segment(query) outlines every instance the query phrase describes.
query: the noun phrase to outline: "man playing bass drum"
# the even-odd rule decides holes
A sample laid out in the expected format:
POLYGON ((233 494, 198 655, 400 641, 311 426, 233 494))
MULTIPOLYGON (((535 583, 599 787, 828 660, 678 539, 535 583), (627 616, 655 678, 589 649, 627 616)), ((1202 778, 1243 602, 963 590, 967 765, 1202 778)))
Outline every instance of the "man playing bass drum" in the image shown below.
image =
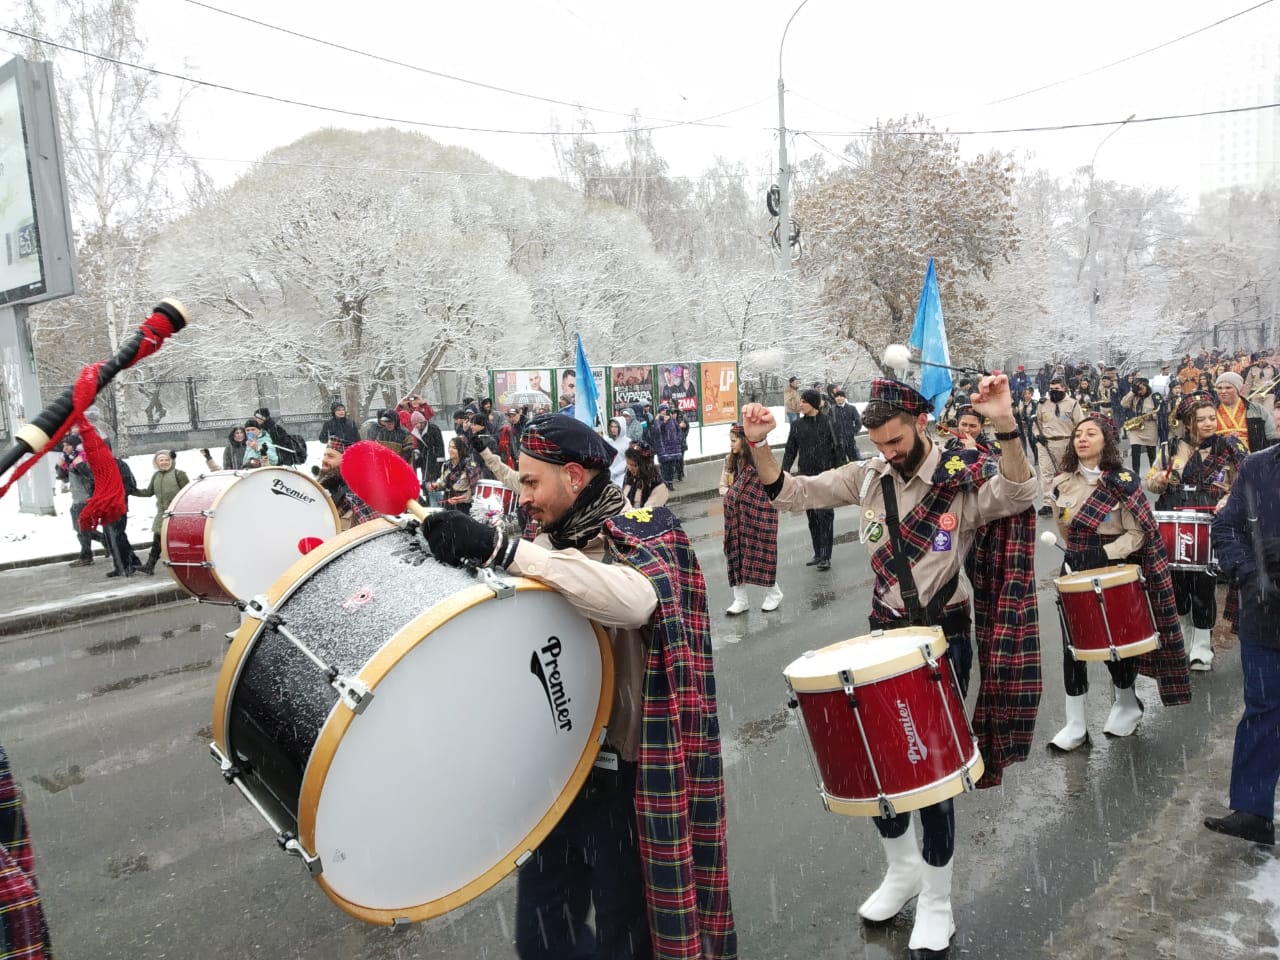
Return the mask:
MULTIPOLYGON (((1216 510, 1226 498, 1248 452, 1235 434, 1217 434, 1217 411, 1213 397, 1197 392, 1186 397, 1179 404, 1176 416, 1185 428, 1185 438, 1167 443, 1145 481, 1147 489, 1158 495, 1156 510, 1165 511, 1210 507, 1216 510)), ((1171 570, 1178 613, 1182 623, 1184 636, 1190 636, 1190 669, 1200 671, 1210 671, 1213 659, 1211 632, 1217 619, 1216 576, 1208 571, 1171 570)))

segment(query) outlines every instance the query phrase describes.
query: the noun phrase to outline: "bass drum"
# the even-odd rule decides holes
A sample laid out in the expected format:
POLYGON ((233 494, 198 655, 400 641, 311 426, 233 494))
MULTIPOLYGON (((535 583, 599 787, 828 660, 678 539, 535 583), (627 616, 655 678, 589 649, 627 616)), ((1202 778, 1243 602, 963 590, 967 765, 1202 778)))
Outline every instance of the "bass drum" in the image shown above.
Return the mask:
POLYGON ((526 859, 563 815, 583 784, 602 743, 613 692, 611 648, 605 631, 579 615, 559 593, 528 579, 493 577, 445 566, 429 556, 419 539, 381 518, 348 530, 299 560, 273 585, 261 604, 252 602, 224 660, 215 695, 212 748, 225 776, 270 823, 281 846, 301 857, 326 894, 347 913, 371 924, 424 921, 458 907, 491 887, 526 859))

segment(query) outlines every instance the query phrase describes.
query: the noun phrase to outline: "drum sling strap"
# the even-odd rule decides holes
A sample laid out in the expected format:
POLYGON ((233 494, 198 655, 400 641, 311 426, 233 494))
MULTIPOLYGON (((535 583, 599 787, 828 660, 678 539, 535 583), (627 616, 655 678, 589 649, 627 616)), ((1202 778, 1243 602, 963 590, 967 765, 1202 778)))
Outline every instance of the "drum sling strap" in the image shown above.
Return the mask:
POLYGON ((959 570, 943 585, 929 603, 922 608, 901 533, 896 497, 892 478, 887 473, 881 476, 881 485, 885 509, 885 520, 890 536, 890 542, 899 588, 909 624, 915 626, 935 626, 941 623, 944 609, 954 593, 958 583, 959 570))

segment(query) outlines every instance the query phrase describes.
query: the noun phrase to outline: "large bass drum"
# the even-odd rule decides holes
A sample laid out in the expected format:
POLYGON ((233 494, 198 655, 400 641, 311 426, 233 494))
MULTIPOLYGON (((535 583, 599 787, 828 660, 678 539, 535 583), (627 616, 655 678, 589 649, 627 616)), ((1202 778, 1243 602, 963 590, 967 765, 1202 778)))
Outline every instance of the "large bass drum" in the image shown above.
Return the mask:
POLYGON ((224 660, 215 695, 212 750, 224 773, 271 825, 281 846, 300 857, 328 896, 347 913, 370 923, 414 922, 443 914, 484 892, 526 859, 563 815, 585 780, 603 740, 613 692, 611 648, 605 631, 579 615, 560 594, 531 580, 480 575, 440 564, 427 554, 419 539, 381 518, 343 533, 296 562, 264 596, 252 602, 224 660))

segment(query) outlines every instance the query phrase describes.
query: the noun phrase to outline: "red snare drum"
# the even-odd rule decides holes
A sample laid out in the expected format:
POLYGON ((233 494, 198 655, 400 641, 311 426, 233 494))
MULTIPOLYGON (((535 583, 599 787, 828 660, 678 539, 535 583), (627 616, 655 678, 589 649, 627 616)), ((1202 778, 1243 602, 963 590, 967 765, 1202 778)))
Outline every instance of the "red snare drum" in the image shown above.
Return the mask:
POLYGON ((1056 578, 1060 616, 1070 652, 1076 660, 1117 660, 1140 655, 1156 649, 1160 643, 1139 567, 1129 564, 1083 571, 1056 578))
POLYGON ((166 512, 161 531, 164 563, 177 583, 200 601, 231 604, 249 599, 267 589, 300 557, 340 531, 340 519, 332 500, 316 481, 297 471, 276 467, 266 467, 247 471, 221 471, 199 477, 180 491, 166 512))
POLYGON ((891 630, 853 638, 802 655, 783 670, 800 716, 824 803, 830 811, 848 815, 889 816, 938 803, 972 788, 985 769, 949 661, 943 655, 947 646, 941 628, 916 627, 891 630))
POLYGON ((473 493, 470 510, 472 517, 496 526, 500 524, 504 517, 515 512, 518 504, 518 493, 501 483, 491 480, 478 480, 473 493))
POLYGON ((1213 513, 1213 507, 1187 508, 1169 511, 1155 511, 1154 515, 1168 560, 1169 568, 1175 570, 1206 571, 1214 561, 1210 537, 1210 529, 1213 513))

